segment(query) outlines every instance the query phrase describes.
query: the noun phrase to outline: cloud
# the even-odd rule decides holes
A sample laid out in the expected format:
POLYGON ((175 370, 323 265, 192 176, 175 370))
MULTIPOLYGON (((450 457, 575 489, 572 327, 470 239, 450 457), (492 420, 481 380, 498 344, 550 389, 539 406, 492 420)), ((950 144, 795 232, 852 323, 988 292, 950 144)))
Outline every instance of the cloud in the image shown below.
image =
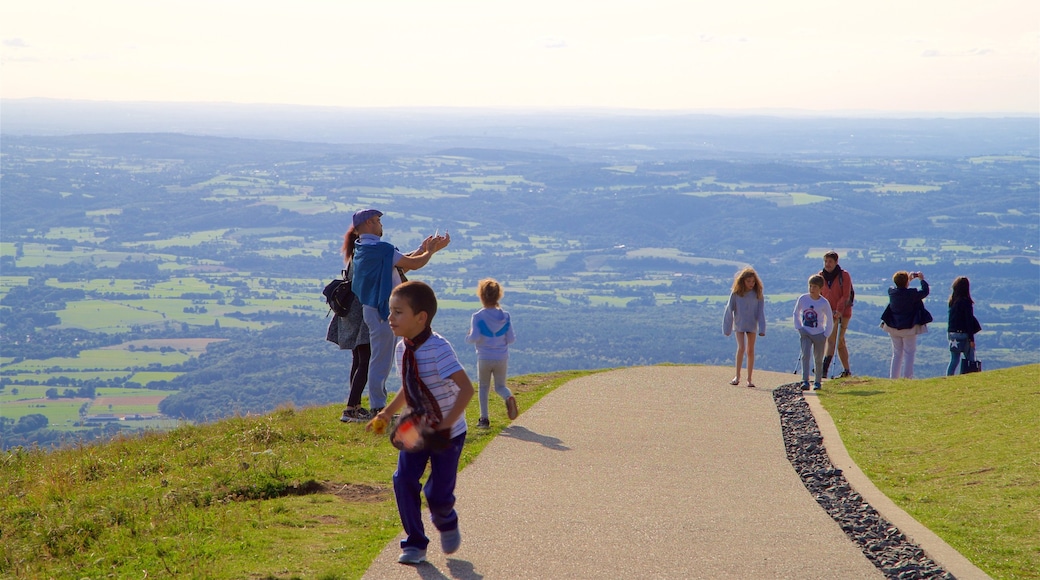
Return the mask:
POLYGON ((27 48, 29 45, 21 38, 7 38, 2 41, 2 43, 5 47, 18 48, 27 48))
POLYGON ((929 49, 922 51, 921 56, 925 58, 952 58, 975 57, 984 57, 996 54, 995 49, 985 48, 974 48, 963 51, 949 52, 941 51, 937 49, 929 49))
POLYGON ((542 41, 543 48, 550 49, 565 49, 569 47, 569 44, 566 40, 557 38, 547 38, 542 41))

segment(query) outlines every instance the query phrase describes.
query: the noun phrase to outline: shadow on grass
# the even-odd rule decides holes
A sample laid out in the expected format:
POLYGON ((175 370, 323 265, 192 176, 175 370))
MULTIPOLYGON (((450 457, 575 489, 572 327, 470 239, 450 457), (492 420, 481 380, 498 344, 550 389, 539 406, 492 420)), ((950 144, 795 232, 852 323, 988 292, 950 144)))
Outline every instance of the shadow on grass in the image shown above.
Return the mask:
POLYGON ((513 438, 529 442, 538 443, 547 448, 560 451, 568 451, 571 449, 564 445, 560 439, 554 437, 538 434, 522 426, 510 426, 505 428, 500 432, 500 436, 513 438))
POLYGON ((836 396, 852 396, 863 397, 879 395, 887 393, 886 391, 880 390, 853 390, 849 391, 844 391, 835 393, 836 396))

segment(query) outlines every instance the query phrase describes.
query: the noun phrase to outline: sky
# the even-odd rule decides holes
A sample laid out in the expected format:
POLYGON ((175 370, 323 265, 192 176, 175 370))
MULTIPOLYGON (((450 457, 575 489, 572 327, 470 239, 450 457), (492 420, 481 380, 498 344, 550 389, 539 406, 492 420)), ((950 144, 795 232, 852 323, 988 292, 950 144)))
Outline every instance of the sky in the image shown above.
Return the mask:
POLYGON ((1040 3, 1035 0, 549 0, 246 0, 0 0, 0 97, 122 101, 264 103, 351 107, 483 107, 517 109, 636 109, 670 111, 936 112, 1039 115, 1040 107, 1040 3))

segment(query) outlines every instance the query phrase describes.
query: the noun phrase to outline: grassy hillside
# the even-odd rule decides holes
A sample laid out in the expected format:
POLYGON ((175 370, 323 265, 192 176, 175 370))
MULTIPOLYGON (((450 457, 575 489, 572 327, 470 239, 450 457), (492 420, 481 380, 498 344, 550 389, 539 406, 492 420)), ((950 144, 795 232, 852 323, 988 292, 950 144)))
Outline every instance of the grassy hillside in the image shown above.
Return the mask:
MULTIPOLYGON (((340 405, 301 409, 282 409, 264 416, 244 417, 99 445, 53 452, 19 451, 0 456, 0 577, 119 577, 160 576, 226 578, 359 578, 379 551, 401 531, 389 481, 397 457, 384 438, 366 433, 361 425, 338 423, 340 405)), ((884 492, 995 578, 1036 578, 1040 553, 1040 364, 959 377, 908 381, 875 379, 835 381, 821 393, 824 403, 834 418, 854 458, 884 492)), ((516 376, 509 383, 524 410, 554 388, 585 372, 516 376)), ((492 404, 492 430, 471 430, 462 462, 468 464, 506 423, 502 406, 492 404)), ((467 418, 475 425, 477 406, 473 404, 467 418)))
POLYGON ((854 461, 889 498, 994 578, 1013 579, 1040 578, 1040 364, 959 376, 918 380, 852 379, 831 382, 820 394, 821 402, 830 413, 854 461))
MULTIPOLYGON (((268 415, 237 418, 200 426, 185 426, 170 432, 51 452, 16 451, 0 456, 0 577, 40 578, 161 577, 256 578, 359 578, 381 549, 401 531, 390 480, 397 454, 384 437, 365 432, 362 424, 339 423, 340 405, 299 409, 284 408, 268 415)), ((558 385, 587 372, 516 376, 509 383, 524 410, 558 385)), ((468 464, 507 422, 503 404, 491 405, 492 430, 471 429, 461 464, 468 464)), ((479 407, 470 407, 467 419, 475 426, 479 407)))

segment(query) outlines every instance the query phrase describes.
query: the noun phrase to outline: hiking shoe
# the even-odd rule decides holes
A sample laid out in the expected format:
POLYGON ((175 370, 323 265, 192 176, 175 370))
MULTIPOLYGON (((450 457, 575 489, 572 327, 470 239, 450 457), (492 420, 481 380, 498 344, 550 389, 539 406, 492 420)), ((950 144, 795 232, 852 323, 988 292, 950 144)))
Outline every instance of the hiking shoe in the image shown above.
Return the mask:
POLYGON ((832 356, 825 356, 822 363, 822 369, 821 376, 826 377, 828 376, 829 368, 831 364, 832 360, 832 356))
POLYGON ((414 547, 405 547, 400 555, 398 559, 399 563, 411 565, 417 565, 426 561, 426 550, 419 549, 414 547))
POLYGON ((506 405, 508 418, 511 420, 515 420, 518 415, 518 409, 516 401, 514 396, 511 396, 504 401, 506 405))
POLYGON ((806 391, 810 390, 810 386, 809 382, 805 381, 801 383, 801 389, 802 391, 806 391))
POLYGON ((490 427, 490 423, 488 418, 484 417, 478 419, 477 427, 481 429, 489 429, 490 427))
POLYGON ((372 417, 367 410, 361 407, 344 409, 339 421, 346 422, 367 422, 372 417))
POLYGON ((838 376, 838 378, 843 378, 850 377, 852 376, 851 372, 847 370, 843 370, 838 376))
POLYGON ((460 548, 461 542, 461 534, 457 526, 456 529, 448 531, 442 531, 440 534, 441 547, 444 554, 451 554, 455 552, 460 548))

